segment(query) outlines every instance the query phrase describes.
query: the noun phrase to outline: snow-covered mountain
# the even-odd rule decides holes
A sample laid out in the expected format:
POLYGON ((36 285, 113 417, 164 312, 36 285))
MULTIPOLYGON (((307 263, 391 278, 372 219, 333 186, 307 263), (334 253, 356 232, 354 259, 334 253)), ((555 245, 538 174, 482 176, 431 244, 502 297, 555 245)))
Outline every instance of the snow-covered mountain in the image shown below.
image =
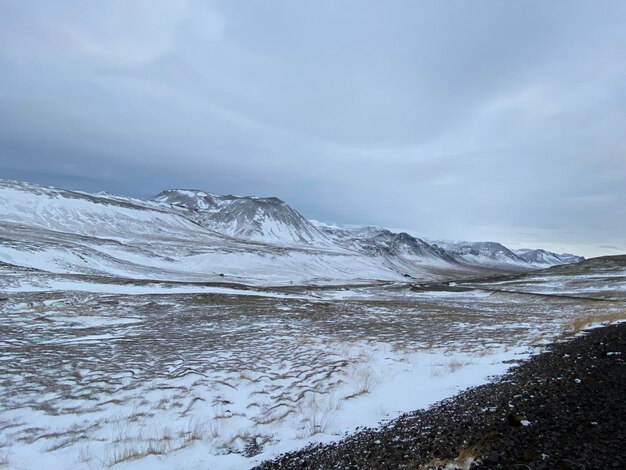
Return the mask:
POLYGON ((162 192, 153 198, 153 201, 185 211, 185 215, 203 226, 229 236, 260 242, 283 244, 307 244, 321 246, 327 246, 331 244, 330 240, 300 214, 283 201, 275 197, 264 198, 247 196, 217 195, 198 190, 182 190, 175 189, 162 192))
POLYGON ((498 266, 508 266, 520 268, 526 268, 530 263, 520 257, 511 250, 499 243, 495 242, 464 242, 434 241, 433 244, 443 249, 454 259, 460 263, 471 265, 498 266))
MULTIPOLYGON (((191 220, 172 211, 166 210, 155 205, 150 205, 140 200, 100 194, 95 195, 26 183, 0 180, 0 221, 38 227, 49 230, 85 236, 114 239, 148 238, 157 234, 168 234, 172 236, 192 236, 205 231, 191 220)), ((216 232, 214 236, 219 237, 216 232)))
POLYGON ((545 267, 567 264, 579 263, 585 259, 584 257, 574 255, 567 253, 559 254, 541 249, 520 249, 514 250, 515 254, 527 262, 537 266, 547 266, 545 267))
MULTIPOLYGON (((270 200, 270 205, 278 206, 280 215, 291 215, 293 223, 286 228, 294 243, 262 242, 242 238, 256 233, 237 228, 235 217, 228 233, 219 233, 199 223, 199 211, 184 206, 101 194, 95 195, 18 182, 0 181, 0 269, 5 277, 14 269, 61 275, 91 275, 121 278, 178 281, 212 281, 253 284, 359 282, 404 280, 405 275, 424 280, 443 279, 451 273, 433 272, 430 267, 389 256, 370 256, 335 243, 283 203, 270 200), (238 234, 238 239, 228 234, 238 234)), ((460 274, 470 275, 470 269, 460 274)), ((211 227, 220 228, 219 222, 211 227)))
POLYGON ((201 191, 177 190, 165 191, 149 201, 104 194, 96 195, 24 183, 0 180, 0 265, 39 270, 50 273, 99 275, 143 279, 210 281, 272 284, 291 282, 323 283, 413 279, 432 280, 470 277, 492 272, 505 272, 529 270, 579 259, 562 255, 537 257, 529 253, 515 254, 498 243, 431 243, 403 232, 399 233, 376 227, 336 227, 310 221, 279 199, 214 195, 201 191))
POLYGON ((363 227, 340 228, 317 222, 313 222, 321 231, 336 243, 369 255, 383 255, 400 257, 420 262, 455 263, 455 260, 442 249, 430 244, 419 238, 414 237, 404 232, 396 233, 383 228, 367 226, 363 227))

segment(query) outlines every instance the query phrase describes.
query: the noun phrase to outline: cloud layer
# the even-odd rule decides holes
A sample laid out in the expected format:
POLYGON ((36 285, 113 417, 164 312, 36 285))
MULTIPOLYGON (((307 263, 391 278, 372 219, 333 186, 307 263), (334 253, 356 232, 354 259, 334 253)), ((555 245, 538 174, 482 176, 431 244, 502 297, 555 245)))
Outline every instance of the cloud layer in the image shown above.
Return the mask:
POLYGON ((471 239, 497 239, 516 247, 523 245, 573 250, 588 255, 626 251, 626 32, 626 3, 604 2, 602 8, 588 2, 376 2, 323 0, 319 2, 167 1, 14 1, 0 2, 0 176, 87 190, 109 190, 145 196, 169 187, 197 187, 220 193, 278 195, 309 217, 341 223, 368 223, 404 228, 422 236, 471 239))

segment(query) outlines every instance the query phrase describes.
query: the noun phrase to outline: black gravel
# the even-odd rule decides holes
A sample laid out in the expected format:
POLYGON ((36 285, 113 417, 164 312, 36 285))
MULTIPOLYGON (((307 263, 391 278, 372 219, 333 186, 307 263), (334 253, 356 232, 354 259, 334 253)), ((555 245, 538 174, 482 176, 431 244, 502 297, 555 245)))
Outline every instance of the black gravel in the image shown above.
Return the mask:
MULTIPOLYGON (((379 429, 365 429, 334 444, 312 446, 296 452, 285 454, 275 460, 262 463, 257 469, 350 469, 443 468, 461 455, 475 457, 471 469, 626 469, 626 323, 593 330, 584 335, 566 342, 551 345, 546 353, 540 354, 517 366, 497 382, 470 389, 427 410, 406 414, 379 429)), ((455 468, 457 461, 446 468, 455 468)))

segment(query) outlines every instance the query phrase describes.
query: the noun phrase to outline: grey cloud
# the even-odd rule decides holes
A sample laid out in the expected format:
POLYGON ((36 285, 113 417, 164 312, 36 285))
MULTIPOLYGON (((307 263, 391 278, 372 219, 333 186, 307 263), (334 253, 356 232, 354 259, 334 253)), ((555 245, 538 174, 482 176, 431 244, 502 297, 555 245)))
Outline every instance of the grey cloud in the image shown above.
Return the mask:
POLYGON ((626 223, 622 207, 626 195, 626 29, 626 4, 608 1, 600 8, 587 2, 399 2, 325 1, 308 3, 280 2, 109 2, 98 4, 68 1, 13 1, 0 4, 0 177, 21 177, 47 183, 146 195, 171 186, 199 187, 216 192, 249 193, 279 196, 310 217, 342 223, 372 223, 405 228, 426 236, 500 239, 514 243, 575 247, 590 255, 604 252, 601 245, 626 246, 626 223))

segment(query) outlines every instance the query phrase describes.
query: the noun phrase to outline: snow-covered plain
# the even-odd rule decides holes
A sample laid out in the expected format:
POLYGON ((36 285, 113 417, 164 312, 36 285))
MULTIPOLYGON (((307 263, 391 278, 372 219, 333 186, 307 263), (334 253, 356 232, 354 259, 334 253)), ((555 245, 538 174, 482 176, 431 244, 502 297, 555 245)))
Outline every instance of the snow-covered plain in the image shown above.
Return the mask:
POLYGON ((526 294, 446 290, 441 286, 416 290, 405 284, 348 287, 292 286, 257 291, 163 282, 146 285, 100 283, 77 279, 50 280, 55 277, 35 272, 5 274, 1 288, 10 298, 0 303, 1 329, 0 448, 12 468, 102 468, 165 468, 232 469, 249 468, 265 459, 312 442, 335 440, 358 426, 374 426, 403 412, 424 407, 507 370, 509 360, 521 360, 574 317, 618 309, 618 305, 572 299, 529 299, 526 294), (3 284, 13 276, 22 276, 24 289, 3 284))
MULTIPOLYGON (((465 281, 495 271, 456 262, 442 251, 408 235, 370 228, 345 233, 316 225, 301 238, 291 230, 273 231, 271 236, 287 236, 294 244, 259 243, 253 239, 268 228, 259 222, 248 240, 217 232, 185 216, 186 210, 164 207, 161 202, 69 192, 20 183, 0 183, 0 464, 16 469, 119 468, 243 469, 311 442, 335 440, 360 426, 373 426, 407 411, 424 407, 504 372, 512 361, 524 359, 576 318, 621 311, 625 266, 578 268, 561 267, 513 278, 465 281)), ((283 207, 270 198, 271 211, 283 207)), ((236 217, 249 217, 236 207, 236 217)))

